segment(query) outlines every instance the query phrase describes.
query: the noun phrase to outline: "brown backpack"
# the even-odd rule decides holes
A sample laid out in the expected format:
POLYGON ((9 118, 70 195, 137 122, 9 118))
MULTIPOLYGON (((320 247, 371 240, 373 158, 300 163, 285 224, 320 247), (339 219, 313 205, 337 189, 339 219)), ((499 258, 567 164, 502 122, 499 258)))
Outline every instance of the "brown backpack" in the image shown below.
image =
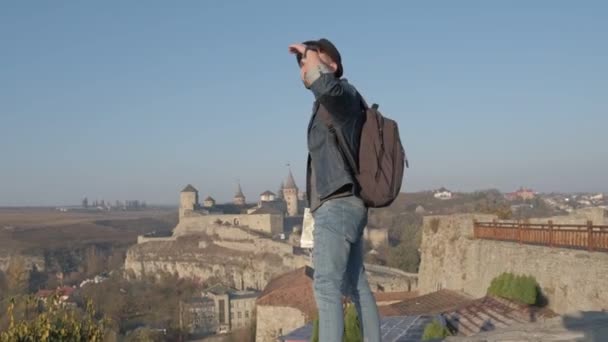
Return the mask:
POLYGON ((400 191, 405 168, 409 166, 400 137, 397 123, 393 120, 384 117, 378 110, 379 106, 375 103, 370 108, 359 94, 365 116, 361 131, 358 157, 358 161, 352 156, 340 135, 336 133, 330 114, 324 106, 319 107, 319 113, 320 117, 334 135, 337 143, 347 163, 353 172, 360 188, 360 196, 367 206, 373 208, 379 208, 389 206, 396 198, 400 191))

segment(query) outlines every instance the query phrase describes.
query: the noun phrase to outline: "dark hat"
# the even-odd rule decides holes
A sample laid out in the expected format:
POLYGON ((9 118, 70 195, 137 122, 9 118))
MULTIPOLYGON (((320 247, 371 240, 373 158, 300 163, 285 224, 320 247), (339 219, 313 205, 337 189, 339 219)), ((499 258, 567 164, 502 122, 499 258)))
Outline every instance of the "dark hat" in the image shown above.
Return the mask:
POLYGON ((343 73, 343 68, 340 54, 335 45, 325 38, 321 38, 323 39, 307 41, 302 44, 313 47, 319 47, 320 51, 325 53, 337 64, 337 68, 334 74, 337 78, 342 77, 343 73))

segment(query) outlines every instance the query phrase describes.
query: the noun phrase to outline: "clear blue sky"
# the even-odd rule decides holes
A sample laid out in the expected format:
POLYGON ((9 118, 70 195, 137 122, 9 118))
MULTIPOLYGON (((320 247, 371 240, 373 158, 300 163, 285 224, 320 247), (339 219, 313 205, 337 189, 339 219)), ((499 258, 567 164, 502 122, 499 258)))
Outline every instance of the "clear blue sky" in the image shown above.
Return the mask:
POLYGON ((291 163, 298 186, 305 187, 306 132, 313 96, 301 84, 294 57, 287 53, 288 44, 322 36, 333 40, 343 55, 345 75, 372 102, 378 102, 384 113, 398 121, 411 163, 402 190, 411 191, 445 186, 454 190, 467 191, 494 187, 506 191, 522 185, 541 191, 608 191, 608 134, 608 5, 602 1, 479 1, 301 2, 278 1, 98 1, 5 1, 0 4, 0 205, 43 205, 79 203, 80 199, 144 199, 151 203, 177 203, 179 189, 190 182, 205 196, 209 194, 226 201, 234 194, 236 180, 240 178, 245 194, 251 199, 267 188, 275 192, 287 172, 286 163, 291 163))

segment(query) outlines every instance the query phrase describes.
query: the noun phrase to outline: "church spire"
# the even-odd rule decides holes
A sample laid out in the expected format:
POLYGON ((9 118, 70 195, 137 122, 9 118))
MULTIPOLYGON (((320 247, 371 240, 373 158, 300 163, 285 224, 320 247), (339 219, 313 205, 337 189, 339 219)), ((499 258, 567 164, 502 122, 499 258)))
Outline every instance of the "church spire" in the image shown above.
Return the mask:
POLYGON ((295 183, 295 181, 292 174, 291 169, 289 169, 289 173, 287 179, 287 180, 284 186, 284 189, 297 189, 297 187, 295 183))
POLYGON ((237 184, 237 190, 234 197, 236 198, 240 198, 244 197, 244 194, 243 194, 240 182, 238 183, 237 184))

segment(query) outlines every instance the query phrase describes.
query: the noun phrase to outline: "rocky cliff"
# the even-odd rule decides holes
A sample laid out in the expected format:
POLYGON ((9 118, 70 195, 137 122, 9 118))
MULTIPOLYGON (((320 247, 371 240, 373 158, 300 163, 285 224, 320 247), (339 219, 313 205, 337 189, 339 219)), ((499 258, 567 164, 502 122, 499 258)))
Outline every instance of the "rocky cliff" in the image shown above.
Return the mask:
POLYGON ((125 269, 137 277, 148 274, 156 274, 162 272, 174 273, 185 278, 195 278, 205 281, 221 281, 237 288, 252 288, 261 290, 272 277, 305 265, 307 261, 306 257, 293 255, 291 246, 285 243, 268 239, 239 228, 214 225, 210 225, 204 232, 178 237, 171 240, 156 241, 149 239, 128 249, 125 265, 125 269))

